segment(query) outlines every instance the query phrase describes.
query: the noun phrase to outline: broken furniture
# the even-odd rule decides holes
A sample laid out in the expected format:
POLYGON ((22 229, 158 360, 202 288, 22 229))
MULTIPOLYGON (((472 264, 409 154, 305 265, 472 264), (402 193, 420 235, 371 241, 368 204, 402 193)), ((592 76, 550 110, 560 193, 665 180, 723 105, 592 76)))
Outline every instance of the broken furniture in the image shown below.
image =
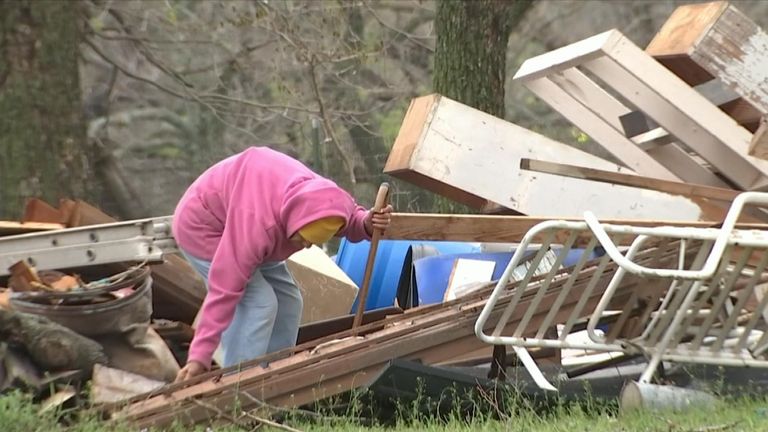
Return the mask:
MULTIPOLYGON (((597 269, 614 264, 619 265, 596 306, 588 306, 584 297, 567 320, 557 320, 554 312, 561 309, 559 298, 568 298, 572 287, 578 287, 578 274, 565 275, 558 273, 557 262, 546 276, 534 278, 531 270, 511 293, 507 282, 522 253, 516 253, 494 290, 476 323, 475 332, 480 339, 490 344, 512 346, 538 385, 545 389, 556 390, 528 354, 527 348, 567 348, 648 356, 648 364, 639 379, 640 384, 650 384, 661 361, 756 367, 768 367, 768 326, 764 312, 768 303, 768 296, 763 296, 755 306, 758 286, 768 281, 767 263, 768 235, 765 230, 740 230, 735 228, 739 214, 747 204, 768 205, 768 193, 746 192, 738 196, 721 228, 684 228, 662 227, 650 228, 600 223, 592 214, 586 213, 584 222, 548 221, 533 227, 526 235, 520 248, 539 238, 545 238, 542 250, 557 238, 567 238, 563 248, 570 248, 578 238, 589 235, 587 250, 600 245, 606 252, 597 269), (556 283, 562 287, 549 315, 541 321, 534 321, 534 311, 556 283), (578 319, 589 317, 587 328, 589 339, 576 342, 566 340, 578 319), (497 312, 499 299, 513 295, 500 318, 490 318, 497 312), (530 304, 518 303, 532 286, 538 290, 530 304), (619 311, 618 319, 608 323, 603 320, 610 309, 619 311), (654 247, 658 253, 652 257, 636 255, 649 247, 654 247), (633 280, 636 286, 629 296, 620 288, 633 280), (559 334, 554 338, 546 336, 546 330, 557 325, 559 334), (521 314, 525 315, 509 330, 504 330, 521 314), (615 244, 628 242, 630 247, 620 250, 615 244)), ((598 284, 590 283, 583 291, 590 293, 598 284)))
POLYGON ((724 185, 716 174, 744 190, 760 189, 768 184, 768 161, 747 155, 752 135, 699 93, 681 80, 615 29, 545 54, 526 60, 515 75, 515 80, 520 81, 594 139, 625 164, 643 175, 659 177, 651 167, 647 157, 640 157, 641 145, 645 145, 642 138, 629 138, 625 136, 619 117, 631 113, 635 106, 662 128, 659 132, 674 137, 673 143, 649 144, 647 154, 673 172, 676 180, 720 187, 724 185), (622 99, 617 98, 600 84, 618 94, 622 99), (625 154, 626 149, 634 149, 632 156, 625 154), (674 142, 683 144, 685 148, 678 147, 674 142))
POLYGON ((646 49, 648 53, 691 86, 696 86, 714 81, 735 95, 727 98, 719 107, 754 134, 748 154, 765 159, 768 154, 768 137, 764 131, 758 132, 762 117, 764 125, 768 109, 768 79, 766 61, 768 57, 768 34, 746 15, 725 0, 716 2, 692 4, 679 6, 671 15, 646 49))

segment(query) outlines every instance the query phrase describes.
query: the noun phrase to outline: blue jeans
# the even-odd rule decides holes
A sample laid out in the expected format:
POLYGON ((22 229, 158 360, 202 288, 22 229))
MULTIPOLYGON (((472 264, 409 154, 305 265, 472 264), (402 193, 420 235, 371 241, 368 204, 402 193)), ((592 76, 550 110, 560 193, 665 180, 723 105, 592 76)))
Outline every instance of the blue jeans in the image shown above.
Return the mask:
MULTIPOLYGON (((247 283, 242 297, 237 306, 232 322, 222 335, 221 342, 223 353, 223 367, 229 367, 281 349, 295 346, 302 313, 303 303, 300 290, 295 284, 283 261, 266 263, 256 269, 247 283)), ((197 258, 181 250, 187 260, 203 278, 208 286, 208 273, 212 262, 197 258)))

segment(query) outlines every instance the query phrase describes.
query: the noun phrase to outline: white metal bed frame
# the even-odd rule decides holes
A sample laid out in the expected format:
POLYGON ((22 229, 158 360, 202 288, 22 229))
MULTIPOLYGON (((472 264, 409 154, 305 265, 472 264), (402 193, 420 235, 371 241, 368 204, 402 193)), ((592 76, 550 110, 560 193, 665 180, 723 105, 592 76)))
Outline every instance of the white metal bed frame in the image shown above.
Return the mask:
POLYGON ((586 212, 584 222, 554 220, 543 222, 530 229, 519 246, 476 321, 475 332, 478 338, 490 344, 511 346, 536 383, 544 389, 557 390, 543 375, 527 348, 585 349, 595 351, 618 351, 628 354, 644 354, 649 361, 638 382, 650 383, 661 361, 757 367, 768 367, 768 326, 763 312, 768 304, 768 294, 756 301, 757 288, 768 280, 768 232, 735 229, 736 222, 745 205, 768 206, 768 193, 744 192, 736 198, 720 228, 654 227, 603 224, 590 212, 586 212), (611 260, 618 266, 596 307, 589 309, 587 300, 611 260), (508 284, 532 242, 544 238, 528 270, 518 283, 508 284), (609 307, 622 299, 629 296, 618 319, 605 334, 597 330, 609 307), (554 239, 564 239, 556 261, 545 275, 534 276, 554 239), (579 300, 565 322, 555 322, 558 309, 569 295, 580 295, 579 300), (566 255, 585 236, 588 240, 577 263, 568 269, 561 268, 566 255), (565 340, 579 320, 587 319, 588 341, 574 342, 565 340), (668 259, 635 261, 641 251, 655 248, 668 259), (551 308, 534 334, 531 319, 541 306, 551 308), (553 305, 539 304, 555 280, 559 291, 553 305), (489 322, 498 301, 512 297, 498 321, 489 322), (594 265, 594 275, 587 284, 574 284, 583 269, 594 265), (514 313, 524 293, 532 300, 525 303, 526 310, 514 313), (563 325, 559 337, 548 337, 547 330, 557 325, 563 325), (588 262, 588 257, 600 246, 606 252, 602 257, 588 262), (634 321, 634 332, 627 330, 629 321, 634 321), (619 242, 630 245, 622 250, 617 246, 619 242), (500 333, 509 328, 514 329, 511 335, 500 333), (623 289, 631 282, 635 282, 631 290, 623 289), (517 323, 509 319, 522 316, 517 323))

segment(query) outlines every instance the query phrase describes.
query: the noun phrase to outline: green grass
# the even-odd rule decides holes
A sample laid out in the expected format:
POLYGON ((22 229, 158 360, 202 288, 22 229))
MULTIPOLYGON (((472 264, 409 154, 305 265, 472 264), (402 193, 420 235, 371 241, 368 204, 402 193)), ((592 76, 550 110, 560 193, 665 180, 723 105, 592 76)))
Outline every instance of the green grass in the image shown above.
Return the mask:
MULTIPOLYGON (((477 409, 475 415, 468 414, 471 410, 464 410, 449 413, 441 420, 424 417, 412 403, 399 408, 395 422, 389 425, 363 425, 358 419, 358 414, 351 413, 341 416, 328 414, 312 421, 298 415, 288 414, 286 424, 303 431, 339 431, 343 432, 360 431, 370 432, 377 431, 533 431, 592 432, 643 431, 676 432, 768 431, 768 401, 764 399, 745 398, 721 403, 714 409, 655 413, 643 412, 621 415, 617 413, 615 404, 590 401, 578 404, 556 404, 545 410, 518 403, 500 411, 487 404, 477 409)), ((0 429, 4 432, 65 432, 137 431, 128 425, 107 424, 81 411, 63 410, 39 414, 39 405, 32 403, 31 398, 20 393, 12 393, 0 397, 0 429)), ((233 426, 218 426, 211 429, 215 432, 232 432, 252 429, 233 426)), ((172 432, 204 431, 203 427, 193 428, 178 426, 167 429, 172 432)), ((279 429, 264 427, 260 431, 279 429)))

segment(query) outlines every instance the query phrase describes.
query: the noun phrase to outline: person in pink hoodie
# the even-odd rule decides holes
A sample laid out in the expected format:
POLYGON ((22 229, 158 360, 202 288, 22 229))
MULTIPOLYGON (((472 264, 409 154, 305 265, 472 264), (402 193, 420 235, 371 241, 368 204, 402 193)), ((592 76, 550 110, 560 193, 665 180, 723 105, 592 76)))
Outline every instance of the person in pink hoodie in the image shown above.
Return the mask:
POLYGON ((173 234, 182 253, 205 280, 208 291, 203 303, 186 364, 177 375, 178 382, 209 370, 215 349, 221 343, 224 358, 222 366, 226 367, 295 345, 303 305, 300 292, 287 270, 283 260, 300 249, 325 242, 335 235, 344 236, 353 242, 370 239, 373 229, 387 229, 393 207, 389 206, 380 212, 374 212, 357 205, 352 197, 332 181, 317 174, 295 159, 265 147, 253 147, 216 163, 195 180, 179 201, 173 216, 173 234))

